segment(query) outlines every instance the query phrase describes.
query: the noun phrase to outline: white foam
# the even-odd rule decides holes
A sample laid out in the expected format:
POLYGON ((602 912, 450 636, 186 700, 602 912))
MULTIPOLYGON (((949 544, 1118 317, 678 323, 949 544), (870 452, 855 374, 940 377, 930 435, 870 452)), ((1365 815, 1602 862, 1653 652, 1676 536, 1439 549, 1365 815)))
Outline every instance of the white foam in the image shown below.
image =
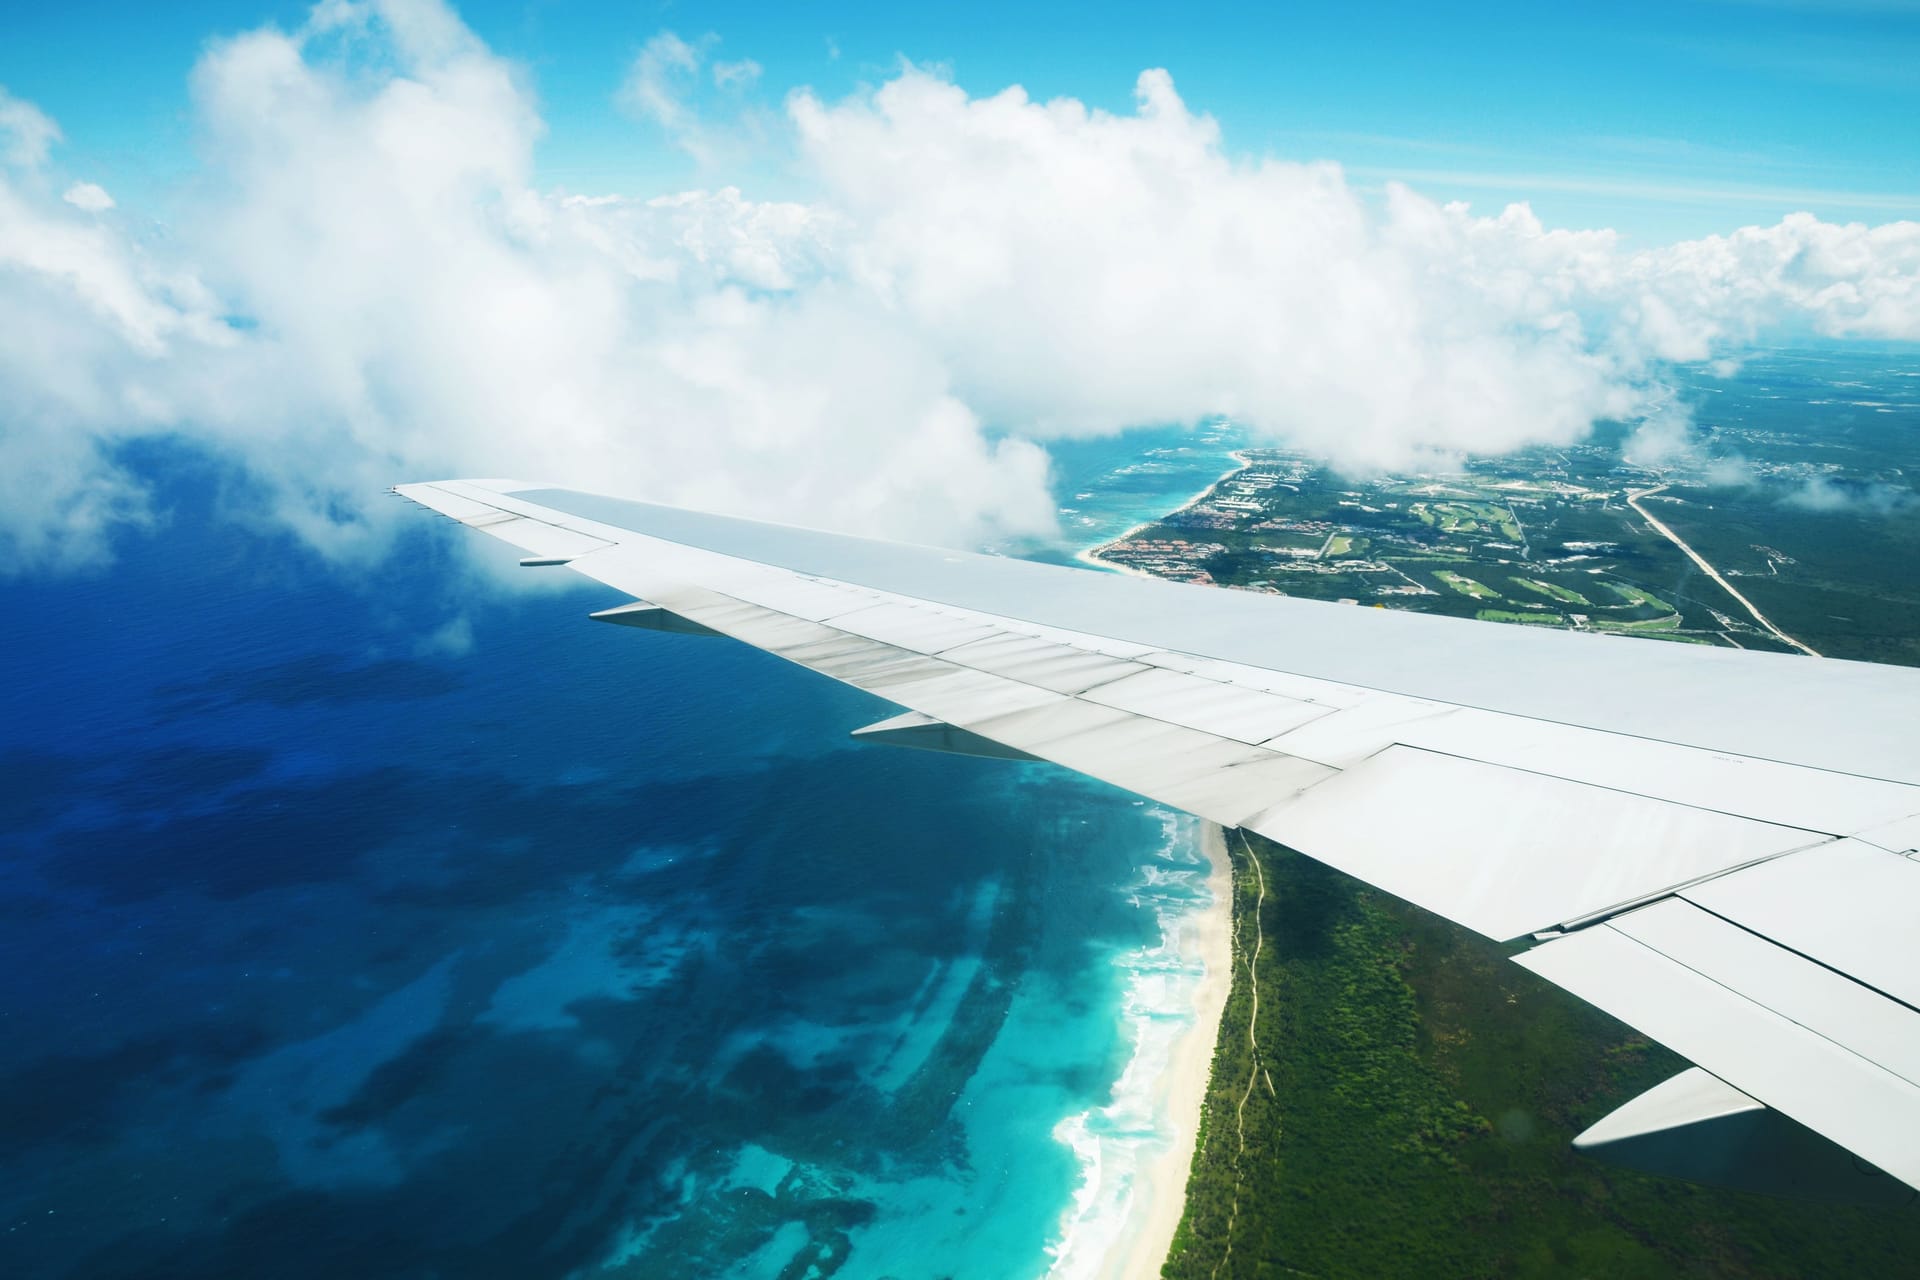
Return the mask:
MULTIPOLYGON (((1206 863, 1193 857, 1199 839, 1196 819, 1162 812, 1164 837, 1159 860, 1143 867, 1137 882, 1122 890, 1144 909, 1153 910, 1160 933, 1160 943, 1118 956, 1114 962, 1128 975, 1120 1013, 1133 1050, 1107 1104, 1066 1117, 1053 1128, 1053 1138, 1072 1149, 1082 1172, 1071 1203, 1061 1216, 1058 1238, 1048 1246, 1050 1280, 1084 1280, 1114 1273, 1125 1261, 1130 1240, 1140 1229, 1141 1217, 1133 1212, 1147 1164, 1175 1138, 1158 1088, 1180 1037, 1194 1021, 1193 1001, 1205 970, 1195 923, 1212 902, 1204 883, 1206 863)), ((1153 1188, 1155 1194, 1182 1194, 1185 1188, 1153 1188)))

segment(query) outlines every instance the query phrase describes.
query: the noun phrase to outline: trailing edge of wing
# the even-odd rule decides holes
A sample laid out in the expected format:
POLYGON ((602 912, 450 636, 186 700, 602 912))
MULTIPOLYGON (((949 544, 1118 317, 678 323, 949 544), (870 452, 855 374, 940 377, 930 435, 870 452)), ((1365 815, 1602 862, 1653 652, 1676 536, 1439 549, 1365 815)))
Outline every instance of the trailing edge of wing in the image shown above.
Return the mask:
POLYGON ((1920 968, 1920 864, 1897 852, 1920 822, 1920 672, 1619 642, 1221 592, 733 521, 502 481, 454 481, 399 487, 404 496, 638 598, 644 618, 731 636, 907 708, 952 739, 1053 762, 1226 825, 1248 827, 1496 939, 1561 934, 1521 962, 1689 1055, 1715 1075, 1920 1187, 1920 1167, 1898 1149, 1920 1150, 1920 1088, 1900 1046, 1920 1043, 1912 975, 1920 968), (1773 702, 1785 674, 1808 686, 1790 733, 1738 701, 1773 702), (1865 1110, 1835 1103, 1827 1089, 1864 1090, 1899 1141, 1875 1134, 1865 1110), (1828 1015, 1815 1032, 1795 1018, 1816 986, 1828 1015), (1680 942, 1648 943, 1652 926, 1675 921, 1680 942), (1622 706, 1640 676, 1653 706, 1622 706), (1422 645, 1446 661, 1431 668, 1410 661, 1422 645), (1730 986, 1734 954, 1756 967, 1730 986), (1849 928, 1849 914, 1880 921, 1876 931, 1849 928))

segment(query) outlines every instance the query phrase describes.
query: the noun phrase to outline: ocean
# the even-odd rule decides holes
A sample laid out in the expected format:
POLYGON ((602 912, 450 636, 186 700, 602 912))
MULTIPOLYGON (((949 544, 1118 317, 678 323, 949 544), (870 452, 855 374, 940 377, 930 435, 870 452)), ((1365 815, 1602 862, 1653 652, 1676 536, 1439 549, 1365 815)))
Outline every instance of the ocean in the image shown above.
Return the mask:
MULTIPOLYGON (((512 550, 421 512, 393 553, 372 566, 334 567, 244 511, 244 479, 171 444, 126 459, 156 486, 156 522, 118 537, 113 564, 77 574, 7 580, 0 686, 0 1273, 9 1276, 1010 1277, 1076 1274, 1116 1230, 1129 1163, 1152 1142, 1150 1068, 1194 976, 1169 936, 1206 895, 1192 822, 1058 769, 856 745, 845 735, 893 708, 737 644, 600 626, 585 616, 618 598, 559 570, 522 571, 530 589, 503 589, 471 556, 510 566, 512 550)), ((1227 467, 1228 434, 1142 433, 1061 450, 1062 543, 1031 551, 1058 560, 1186 499, 1227 467)))
MULTIPOLYGON (((1164 428, 1138 430, 1119 437, 1057 442, 1050 446, 1064 545, 1074 551, 1090 548, 1120 537, 1135 526, 1156 519, 1188 502, 1237 465, 1232 452, 1249 443, 1241 429, 1229 421, 1215 420, 1192 429, 1164 428)), ((1035 558, 1052 559, 1055 548, 1035 548, 1035 558)))

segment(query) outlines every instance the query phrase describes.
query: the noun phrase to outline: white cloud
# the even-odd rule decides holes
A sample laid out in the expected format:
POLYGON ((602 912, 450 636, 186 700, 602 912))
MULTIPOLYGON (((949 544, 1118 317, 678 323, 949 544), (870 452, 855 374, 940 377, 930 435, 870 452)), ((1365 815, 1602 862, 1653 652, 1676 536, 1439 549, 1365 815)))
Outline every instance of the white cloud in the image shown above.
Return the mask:
POLYGON ((688 87, 697 74, 702 58, 701 51, 670 31, 663 31, 650 38, 635 59, 622 86, 621 95, 628 105, 643 117, 656 123, 671 136, 679 138, 692 133, 696 120, 692 109, 684 100, 688 87))
POLYGON ((103 187, 90 182, 76 182, 67 188, 62 197, 65 202, 85 212, 94 213, 104 212, 115 207, 115 201, 103 187))
POLYGON ((1792 318, 1805 318, 1829 336, 1920 340, 1920 222, 1904 221, 1875 226, 1826 224, 1810 214, 1797 212, 1773 227, 1751 227, 1642 254, 1635 262, 1636 272, 1648 288, 1666 299, 1680 319, 1700 332, 1717 329, 1737 336, 1792 318))
POLYGON ((1844 512, 1863 515, 1883 516, 1910 509, 1919 501, 1912 490, 1880 482, 1851 483, 1824 476, 1812 476, 1789 492, 1783 500, 1787 505, 1821 513, 1844 512))
POLYGON ((270 496, 273 513, 317 546, 339 555, 373 554, 400 510, 373 498, 394 481, 450 473, 522 474, 772 517, 959 541, 1051 527, 1044 454, 1028 443, 989 440, 932 353, 899 335, 883 311, 821 269, 831 216, 802 205, 753 203, 734 190, 653 201, 575 201, 534 192, 528 174, 542 126, 520 76, 433 7, 390 5, 347 45, 321 31, 256 32, 213 45, 193 75, 213 196, 168 242, 178 259, 161 265, 114 229, 25 184, 0 185, 0 311, 34 316, 0 358, 0 474, 37 477, 35 499, 0 512, 5 564, 67 563, 101 553, 100 535, 139 491, 104 460, 114 443, 147 431, 183 432, 241 460, 270 496))
POLYGON ((1140 76, 1135 114, 1112 117, 1071 101, 1033 102, 1017 89, 981 99, 911 67, 873 93, 832 105, 802 93, 789 104, 807 156, 834 205, 852 218, 851 268, 950 360, 960 393, 994 420, 1023 422, 1044 433, 1105 432, 1123 424, 1227 414, 1357 469, 1403 466, 1431 456, 1575 439, 1599 416, 1657 417, 1643 444, 1685 425, 1657 377, 1659 362, 1703 360, 1773 325, 1800 320, 1831 334, 1903 338, 1920 335, 1920 223, 1836 227, 1799 214, 1777 225, 1630 255, 1613 232, 1546 229, 1524 204, 1487 218, 1391 184, 1382 208, 1369 207, 1333 165, 1236 158, 1223 147, 1214 121, 1187 109, 1162 71, 1140 76))
POLYGON ((460 614, 421 638, 414 647, 415 656, 464 658, 475 650, 476 644, 471 621, 465 614, 460 614))
POLYGON ((707 173, 752 164, 758 152, 768 144, 768 131, 774 123, 751 97, 764 69, 753 58, 708 61, 721 40, 711 33, 689 42, 672 31, 661 31, 648 40, 631 64, 617 96, 627 110, 655 126, 672 145, 693 158, 707 173), (709 109, 717 105, 727 113, 721 119, 709 109))
POLYGON ((758 62, 750 58, 731 61, 720 61, 715 63, 712 70, 713 79, 716 86, 723 89, 741 89, 756 83, 764 70, 758 62))
POLYGON ((33 104, 13 97, 0 86, 0 162, 19 168, 35 168, 46 162, 53 143, 60 140, 60 132, 56 124, 33 104))
POLYGON ((1336 166, 1238 158, 1160 71, 1140 76, 1137 111, 1119 116, 1010 91, 980 98, 914 66, 843 102, 795 94, 778 133, 703 116, 695 90, 743 88, 752 76, 707 65, 706 47, 659 35, 637 59, 624 98, 686 148, 715 161, 747 136, 777 137, 812 190, 804 201, 758 202, 735 187, 648 197, 545 194, 531 185, 543 125, 527 78, 429 0, 328 1, 299 32, 258 31, 211 45, 192 77, 206 161, 191 214, 152 245, 136 240, 45 171, 56 128, 31 105, 0 98, 0 121, 16 171, 0 175, 0 565, 68 565, 99 556, 113 524, 143 518, 140 488, 110 463, 115 444, 148 433, 183 433, 245 466, 277 518, 335 555, 377 554, 399 509, 371 498, 394 481, 444 474, 511 474, 795 521, 954 543, 1051 527, 1045 453, 1026 441, 1225 413, 1358 469, 1578 437, 1598 415, 1648 416, 1647 448, 1672 432, 1660 361, 1716 357, 1765 327, 1793 319, 1835 334, 1920 337, 1920 226, 1837 227, 1805 217, 1645 253, 1625 254, 1612 232, 1546 229, 1524 205, 1484 218, 1396 186, 1378 206, 1357 195, 1336 166))
POLYGON ((1453 265, 1487 230, 1402 190, 1381 219, 1330 165, 1239 161, 1224 152, 1213 120, 1189 113, 1162 71, 1140 76, 1137 114, 1112 117, 1067 100, 1037 104, 1015 89, 984 100, 911 68, 870 96, 831 106, 802 94, 791 104, 805 155, 855 227, 850 268, 951 362, 961 394, 993 418, 1063 435, 1222 413, 1316 449, 1349 466, 1398 465, 1431 455, 1574 437, 1598 414, 1630 404, 1612 359, 1589 349, 1563 314, 1536 298, 1538 269, 1504 236, 1482 274, 1453 265))

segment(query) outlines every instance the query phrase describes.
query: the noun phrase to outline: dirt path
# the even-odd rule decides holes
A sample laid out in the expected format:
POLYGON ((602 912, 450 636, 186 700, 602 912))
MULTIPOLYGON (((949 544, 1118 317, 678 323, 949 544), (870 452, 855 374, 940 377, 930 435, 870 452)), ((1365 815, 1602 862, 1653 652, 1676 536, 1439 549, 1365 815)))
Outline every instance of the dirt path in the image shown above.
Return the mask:
MULTIPOLYGON (((1258 894, 1254 915, 1256 926, 1256 942, 1247 963, 1252 1004, 1248 1027, 1248 1036, 1251 1061, 1249 1078, 1236 1112, 1239 1145, 1236 1160, 1244 1159, 1245 1145, 1244 1109, 1251 1094, 1264 1073, 1258 1058, 1258 1048, 1255 1034, 1259 1005, 1259 990, 1257 980, 1257 966, 1264 944, 1262 913, 1265 895, 1264 873, 1244 834, 1235 829, 1234 834, 1239 834, 1243 853, 1257 874, 1258 894)), ((1233 1231, 1237 1222, 1238 1200, 1238 1177, 1227 1232, 1227 1248, 1211 1273, 1215 1277, 1231 1258, 1233 1231)), ((1266 1079, 1270 1094, 1274 1089, 1268 1075, 1266 1079)))

